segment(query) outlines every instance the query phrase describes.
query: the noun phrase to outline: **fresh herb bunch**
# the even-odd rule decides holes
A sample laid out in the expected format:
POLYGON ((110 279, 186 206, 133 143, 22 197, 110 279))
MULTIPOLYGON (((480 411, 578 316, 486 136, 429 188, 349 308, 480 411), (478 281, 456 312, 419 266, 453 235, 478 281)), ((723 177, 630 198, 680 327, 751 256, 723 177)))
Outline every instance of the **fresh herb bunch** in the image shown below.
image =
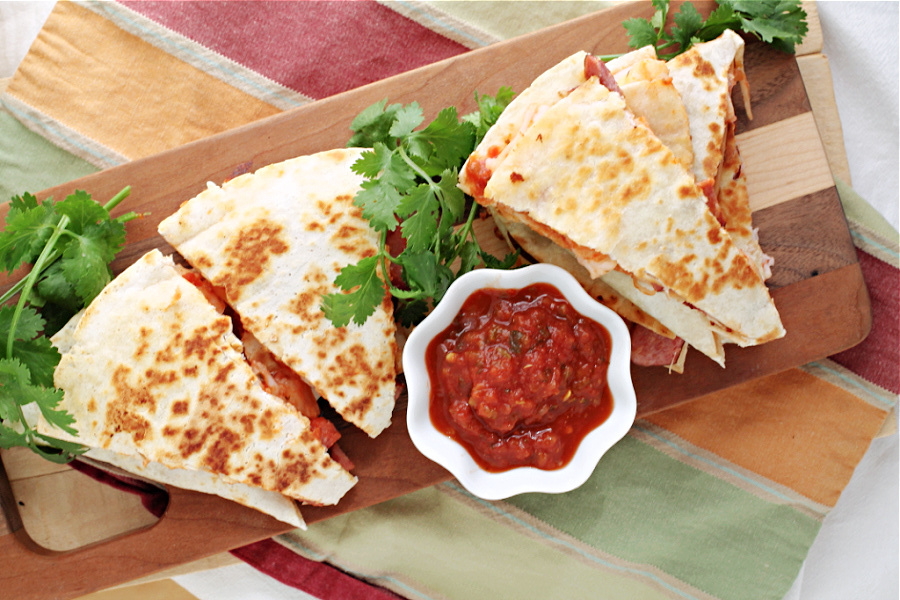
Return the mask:
POLYGON ((363 110, 351 123, 352 136, 346 146, 369 148, 353 166, 353 170, 366 178, 353 202, 379 236, 378 250, 375 255, 342 269, 335 282, 342 291, 323 296, 322 309, 335 326, 364 323, 384 298, 384 281, 397 302, 396 316, 403 325, 412 325, 420 321, 432 306, 437 304, 454 279, 482 264, 497 268, 510 268, 518 256, 513 253, 501 260, 482 250, 473 234, 472 226, 479 209, 457 186, 459 169, 484 135, 513 97, 511 88, 501 88, 496 96, 476 95, 477 111, 459 118, 455 107, 444 108, 425 128, 416 130, 424 121, 423 111, 415 101, 409 105, 389 104, 384 99, 363 110), (391 282, 391 265, 399 265, 402 282, 391 282), (398 247, 391 241, 399 231, 401 239, 398 247))
POLYGON ((71 434, 75 434, 73 416, 57 407, 64 394, 54 386, 53 375, 61 356, 48 339, 77 312, 88 305, 113 277, 109 265, 126 241, 124 223, 138 216, 133 212, 112 218, 109 212, 130 194, 130 188, 125 188, 105 205, 100 205, 85 191, 77 191, 56 204, 50 199, 40 202, 31 193, 12 198, 6 218, 6 228, 0 235, 0 266, 8 275, 24 265, 31 265, 30 271, 0 297, 0 341, 4 342, 0 356, 0 447, 25 446, 49 460, 60 463, 67 462, 84 450, 81 446, 38 433, 31 426, 39 413, 50 423, 71 434))
POLYGON ((808 30, 806 11, 802 9, 800 0, 718 0, 716 7, 705 20, 691 2, 685 2, 674 17, 670 33, 665 30, 669 9, 669 0, 651 0, 656 10, 650 19, 634 18, 626 20, 623 24, 630 37, 629 46, 635 48, 654 45, 659 59, 668 60, 686 51, 694 44, 709 41, 719 37, 727 28, 748 33, 786 52, 794 54, 796 44, 801 43, 808 30))

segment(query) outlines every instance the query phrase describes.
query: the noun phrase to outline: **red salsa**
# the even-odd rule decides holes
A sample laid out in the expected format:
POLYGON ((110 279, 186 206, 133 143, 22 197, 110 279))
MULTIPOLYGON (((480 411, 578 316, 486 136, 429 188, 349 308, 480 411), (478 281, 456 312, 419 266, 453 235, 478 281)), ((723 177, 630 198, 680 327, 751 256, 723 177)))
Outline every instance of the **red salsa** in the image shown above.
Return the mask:
POLYGON ((429 416, 437 429, 461 443, 483 469, 497 472, 520 466, 531 466, 547 470, 562 468, 570 461, 582 439, 608 418, 613 405, 607 382, 611 341, 607 329, 580 314, 553 285, 539 283, 520 289, 490 289, 476 291, 466 300, 453 323, 430 343, 425 358, 432 386, 429 416))

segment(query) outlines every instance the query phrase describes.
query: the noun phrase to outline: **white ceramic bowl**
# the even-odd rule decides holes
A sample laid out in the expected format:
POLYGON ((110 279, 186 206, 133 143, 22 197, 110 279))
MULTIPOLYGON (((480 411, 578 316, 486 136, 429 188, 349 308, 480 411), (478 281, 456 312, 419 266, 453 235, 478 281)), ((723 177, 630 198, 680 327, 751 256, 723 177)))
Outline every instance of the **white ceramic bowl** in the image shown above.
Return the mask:
POLYGON ((414 329, 404 347, 402 361, 408 389, 407 425, 413 443, 423 455, 447 469, 471 493, 483 499, 496 500, 527 492, 560 493, 572 490, 583 484, 595 469, 600 458, 630 430, 636 416, 636 400, 630 372, 630 335, 625 323, 618 315, 589 296, 575 279, 566 270, 547 264, 537 264, 514 270, 479 269, 463 275, 452 284, 442 300, 427 318, 414 329), (587 435, 582 441, 571 461, 559 470, 544 470, 532 467, 520 467, 501 472, 489 472, 482 469, 461 445, 435 428, 429 416, 431 386, 425 362, 426 350, 432 339, 450 325, 466 299, 476 290, 484 288, 519 289, 534 283, 548 283, 556 287, 581 314, 603 325, 609 332, 612 344, 608 374, 608 381, 613 401, 613 409, 607 420, 587 435))

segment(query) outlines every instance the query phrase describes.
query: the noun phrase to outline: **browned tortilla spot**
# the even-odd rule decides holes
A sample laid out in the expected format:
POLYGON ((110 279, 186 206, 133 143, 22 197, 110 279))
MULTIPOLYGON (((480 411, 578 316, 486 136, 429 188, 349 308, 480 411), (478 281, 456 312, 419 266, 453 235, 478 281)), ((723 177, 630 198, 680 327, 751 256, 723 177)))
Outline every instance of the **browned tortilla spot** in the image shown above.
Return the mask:
POLYGON ((719 244, 722 239, 722 232, 721 228, 717 227, 710 227, 707 233, 707 237, 711 244, 719 244))
POLYGON ((241 436, 235 432, 221 425, 213 428, 213 432, 212 441, 204 459, 204 463, 211 471, 221 473, 229 473, 228 465, 229 459, 241 446, 241 436))
POLYGON ((689 255, 676 263, 668 261, 660 256, 656 261, 656 271, 659 275, 660 279, 674 283, 671 287, 680 289, 683 299, 691 303, 695 303, 701 300, 706 296, 709 285, 709 273, 699 270, 695 255, 689 255))
POLYGON ((282 235, 283 231, 282 225, 265 218, 261 218, 243 230, 240 238, 230 241, 223 251, 225 256, 223 274, 212 283, 224 287, 227 291, 229 298, 238 299, 241 289, 254 281, 266 271, 266 267, 271 257, 288 251, 289 245, 282 235))
POLYGON ((740 254, 731 262, 723 277, 718 280, 712 289, 713 293, 718 293, 729 283, 737 289, 750 288, 759 277, 749 261, 744 255, 740 254))
POLYGON ((113 403, 118 404, 125 410, 131 410, 137 407, 143 407, 150 411, 155 411, 156 407, 155 401, 148 388, 141 386, 132 386, 128 383, 128 379, 131 369, 124 365, 120 365, 113 374, 112 379, 113 386, 116 393, 116 397, 113 403))

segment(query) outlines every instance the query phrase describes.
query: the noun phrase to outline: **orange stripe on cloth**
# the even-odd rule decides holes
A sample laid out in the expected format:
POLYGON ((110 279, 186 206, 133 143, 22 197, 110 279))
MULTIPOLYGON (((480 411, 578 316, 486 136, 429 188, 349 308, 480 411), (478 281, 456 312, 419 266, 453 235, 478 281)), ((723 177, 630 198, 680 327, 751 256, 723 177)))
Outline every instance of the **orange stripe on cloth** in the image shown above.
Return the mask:
POLYGON ((737 465, 796 491, 810 499, 830 507, 834 505, 857 465, 886 418, 887 412, 871 405, 840 388, 797 368, 733 387, 649 416, 645 419, 667 430, 698 447, 705 449, 737 465))
POLYGON ((102 17, 72 2, 58 2, 7 91, 11 95, 52 119, 59 121, 71 129, 133 160, 153 154, 278 113, 278 108, 254 98, 187 64, 116 26, 102 17), (51 90, 46 87, 45 81, 58 82, 51 90), (205 110, 192 110, 202 105, 205 110))

